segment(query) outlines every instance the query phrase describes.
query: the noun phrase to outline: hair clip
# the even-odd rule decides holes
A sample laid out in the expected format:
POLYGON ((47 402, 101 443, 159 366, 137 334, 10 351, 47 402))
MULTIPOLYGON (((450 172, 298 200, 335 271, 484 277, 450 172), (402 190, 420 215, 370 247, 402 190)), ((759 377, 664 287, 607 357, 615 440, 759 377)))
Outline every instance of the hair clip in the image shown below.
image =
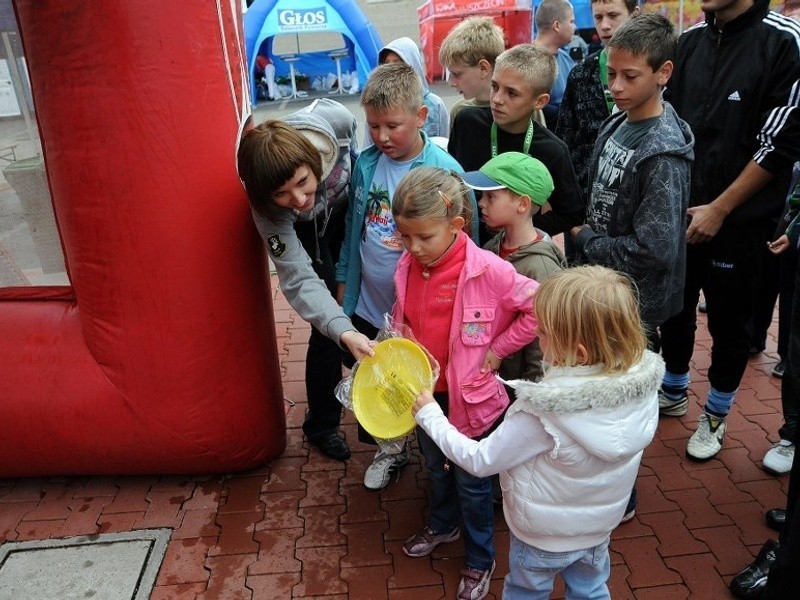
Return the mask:
POLYGON ((449 210, 453 207, 453 203, 451 199, 445 194, 440 190, 438 190, 438 192, 446 207, 448 211, 449 210))

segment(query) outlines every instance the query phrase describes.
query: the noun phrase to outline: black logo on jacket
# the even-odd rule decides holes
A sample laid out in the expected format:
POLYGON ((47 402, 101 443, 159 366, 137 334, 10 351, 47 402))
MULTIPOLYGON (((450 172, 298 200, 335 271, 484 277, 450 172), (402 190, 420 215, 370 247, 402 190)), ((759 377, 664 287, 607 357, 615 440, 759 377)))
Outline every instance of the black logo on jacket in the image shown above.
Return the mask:
POLYGON ((278 258, 281 257, 286 250, 286 246, 280 239, 279 235, 276 234, 267 238, 268 246, 271 254, 278 258))

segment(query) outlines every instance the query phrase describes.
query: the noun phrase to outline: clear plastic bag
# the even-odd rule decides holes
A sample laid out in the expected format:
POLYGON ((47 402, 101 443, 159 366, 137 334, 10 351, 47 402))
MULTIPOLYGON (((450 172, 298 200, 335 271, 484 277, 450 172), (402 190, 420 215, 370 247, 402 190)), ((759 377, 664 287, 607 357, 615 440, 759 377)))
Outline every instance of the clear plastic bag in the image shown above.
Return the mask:
POLYGON ((382 450, 390 454, 401 452, 405 439, 414 430, 414 422, 410 407, 422 389, 433 390, 440 371, 439 364, 427 350, 417 343, 410 329, 403 324, 395 325, 388 314, 384 316, 384 324, 375 339, 379 342, 374 357, 367 357, 355 363, 349 375, 340 382, 336 389, 336 396, 340 403, 355 414, 361 424, 375 439, 382 450), (380 344, 385 341, 399 338, 412 343, 380 344), (367 369, 357 375, 360 368, 367 369))

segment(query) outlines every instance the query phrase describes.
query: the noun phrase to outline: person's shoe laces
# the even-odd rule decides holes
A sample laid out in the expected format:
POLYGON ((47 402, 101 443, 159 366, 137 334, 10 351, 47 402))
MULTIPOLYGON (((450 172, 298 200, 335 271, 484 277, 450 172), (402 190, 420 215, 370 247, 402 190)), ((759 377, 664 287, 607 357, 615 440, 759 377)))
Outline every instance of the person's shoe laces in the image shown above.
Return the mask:
POLYGON ((408 463, 409 457, 409 445, 407 442, 402 451, 397 454, 390 454, 382 450, 377 452, 372 462, 365 472, 364 479, 364 484, 367 489, 377 491, 384 489, 390 483, 392 474, 396 474, 398 480, 402 469, 408 463))

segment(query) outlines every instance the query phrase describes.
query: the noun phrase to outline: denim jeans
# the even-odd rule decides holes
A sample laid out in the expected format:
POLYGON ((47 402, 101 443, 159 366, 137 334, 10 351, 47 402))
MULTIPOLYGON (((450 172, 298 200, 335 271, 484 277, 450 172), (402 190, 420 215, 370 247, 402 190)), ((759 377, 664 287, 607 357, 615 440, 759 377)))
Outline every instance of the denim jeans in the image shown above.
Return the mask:
POLYGON ((420 448, 424 456, 429 478, 429 499, 431 514, 429 527, 436 535, 450 532, 462 522, 462 534, 465 543, 467 567, 483 571, 489 570, 495 558, 494 533, 494 511, 491 492, 491 477, 482 478, 476 477, 449 461, 439 448, 421 428, 417 428, 417 436, 420 448))
POLYGON ((548 600, 553 589, 555 576, 560 573, 566 585, 565 599, 598 600, 611 598, 606 583, 610 575, 609 539, 592 548, 565 552, 548 552, 526 544, 511 534, 509 561, 509 572, 506 576, 503 593, 503 600, 548 600))

